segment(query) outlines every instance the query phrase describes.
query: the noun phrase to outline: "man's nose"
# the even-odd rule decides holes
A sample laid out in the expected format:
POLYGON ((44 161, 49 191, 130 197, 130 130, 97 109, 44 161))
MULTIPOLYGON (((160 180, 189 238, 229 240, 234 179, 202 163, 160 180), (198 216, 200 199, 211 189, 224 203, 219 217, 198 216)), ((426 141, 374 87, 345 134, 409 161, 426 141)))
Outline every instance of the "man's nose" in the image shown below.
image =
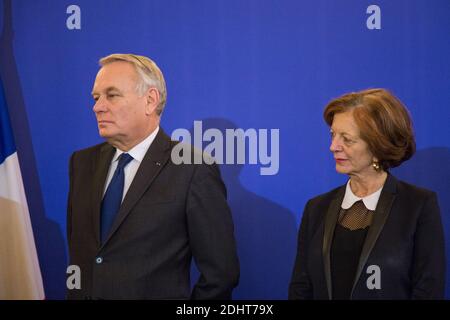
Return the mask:
POLYGON ((93 107, 93 111, 96 113, 104 111, 106 111, 106 108, 105 99, 104 99, 101 97, 99 97, 96 101, 93 107))

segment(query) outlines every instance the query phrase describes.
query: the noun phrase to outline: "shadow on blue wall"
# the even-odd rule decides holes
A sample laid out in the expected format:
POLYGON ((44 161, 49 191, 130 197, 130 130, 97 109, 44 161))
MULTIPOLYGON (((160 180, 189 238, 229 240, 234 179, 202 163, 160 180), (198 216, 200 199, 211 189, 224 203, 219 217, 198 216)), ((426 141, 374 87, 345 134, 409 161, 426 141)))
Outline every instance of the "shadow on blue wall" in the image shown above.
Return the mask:
MULTIPOLYGON (((239 286, 234 290, 233 299, 287 299, 288 286, 295 257, 297 228, 293 213, 276 203, 254 193, 244 187, 239 178, 243 165, 224 165, 220 165, 222 176, 227 188, 228 196, 228 202, 231 208, 235 227, 235 232, 240 262, 241 272, 239 286)), ((221 131, 225 138, 225 129, 237 129, 236 125, 229 120, 217 118, 202 119, 203 131, 211 128, 215 128, 221 131)), ((193 282, 196 278, 196 272, 193 272, 193 282)), ((266 179, 267 177, 261 176, 257 179, 266 179)), ((248 149, 245 156, 248 160, 248 149)), ((190 129, 191 137, 194 129, 190 129)), ((257 184, 256 180, 250 184, 257 184)), ((224 149, 224 159, 226 154, 224 149)))
POLYGON ((40 265, 44 283, 45 294, 47 299, 62 299, 65 294, 65 270, 67 262, 66 249, 63 235, 58 224, 46 217, 43 200, 32 142, 25 105, 22 93, 20 80, 14 56, 13 48, 12 7, 11 0, 5 0, 3 5, 4 11, 3 16, 4 20, 3 31, 0 40, 0 70, 4 84, 6 97, 16 144, 29 208, 40 265))
POLYGON ((447 272, 446 277, 446 298, 450 299, 450 265, 449 261, 450 257, 450 171, 450 149, 442 147, 437 147, 418 150, 411 160, 408 161, 398 168, 392 170, 392 173, 402 180, 421 187, 437 192, 446 239, 447 272))

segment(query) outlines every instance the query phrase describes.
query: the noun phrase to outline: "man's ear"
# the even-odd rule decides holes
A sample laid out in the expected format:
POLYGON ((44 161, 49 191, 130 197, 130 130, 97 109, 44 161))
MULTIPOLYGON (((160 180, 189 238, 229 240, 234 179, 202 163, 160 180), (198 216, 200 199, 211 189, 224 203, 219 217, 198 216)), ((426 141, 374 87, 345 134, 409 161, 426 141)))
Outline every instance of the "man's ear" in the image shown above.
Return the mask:
POLYGON ((150 87, 145 94, 146 100, 146 115, 149 115, 153 113, 156 109, 159 104, 160 100, 160 97, 159 92, 156 88, 152 87, 150 87))

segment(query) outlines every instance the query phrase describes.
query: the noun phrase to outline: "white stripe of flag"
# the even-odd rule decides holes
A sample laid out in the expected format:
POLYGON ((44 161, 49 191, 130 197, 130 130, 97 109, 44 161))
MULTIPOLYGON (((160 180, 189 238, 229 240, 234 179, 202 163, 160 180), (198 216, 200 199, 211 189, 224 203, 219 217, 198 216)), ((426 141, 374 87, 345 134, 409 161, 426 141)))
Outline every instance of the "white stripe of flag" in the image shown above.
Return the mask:
POLYGON ((2 85, 0 81, 0 300, 41 299, 45 298, 41 273, 38 260, 31 222, 17 153, 11 130, 9 115, 2 85))

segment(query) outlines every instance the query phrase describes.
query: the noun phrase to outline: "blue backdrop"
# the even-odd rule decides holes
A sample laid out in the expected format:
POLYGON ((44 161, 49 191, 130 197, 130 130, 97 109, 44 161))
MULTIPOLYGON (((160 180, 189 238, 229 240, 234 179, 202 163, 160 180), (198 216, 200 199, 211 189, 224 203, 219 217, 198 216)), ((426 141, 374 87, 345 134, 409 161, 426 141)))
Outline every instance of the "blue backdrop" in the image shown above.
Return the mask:
MULTIPOLYGON (((130 52, 151 56, 163 70, 168 88, 168 103, 162 118, 162 126, 168 134, 177 128, 191 129, 195 120, 202 120, 205 128, 280 128, 280 169, 277 175, 261 176, 258 165, 221 166, 234 218, 242 270, 240 284, 233 296, 238 299, 285 299, 296 249, 296 235, 303 208, 308 199, 345 182, 346 177, 336 174, 329 147, 329 131, 322 119, 323 108, 330 99, 346 92, 373 87, 388 87, 409 107, 414 121, 418 150, 413 159, 394 171, 399 178, 438 192, 447 240, 447 255, 450 260, 450 61, 450 0, 350 0, 344 1, 256 0, 152 1, 146 0, 48 1, 0 0, 0 65, 27 192, 47 298, 64 298, 67 254, 65 234, 66 199, 68 188, 68 159, 72 152, 100 142, 92 109, 93 101, 90 93, 100 57, 116 52, 130 52), (367 21, 372 15, 365 10, 374 3, 380 7, 381 29, 368 29, 367 21), (73 3, 80 9, 79 17, 67 8, 73 3), (80 29, 67 28, 79 22, 80 29)), ((447 298, 450 291, 450 281, 447 279, 447 298)))

